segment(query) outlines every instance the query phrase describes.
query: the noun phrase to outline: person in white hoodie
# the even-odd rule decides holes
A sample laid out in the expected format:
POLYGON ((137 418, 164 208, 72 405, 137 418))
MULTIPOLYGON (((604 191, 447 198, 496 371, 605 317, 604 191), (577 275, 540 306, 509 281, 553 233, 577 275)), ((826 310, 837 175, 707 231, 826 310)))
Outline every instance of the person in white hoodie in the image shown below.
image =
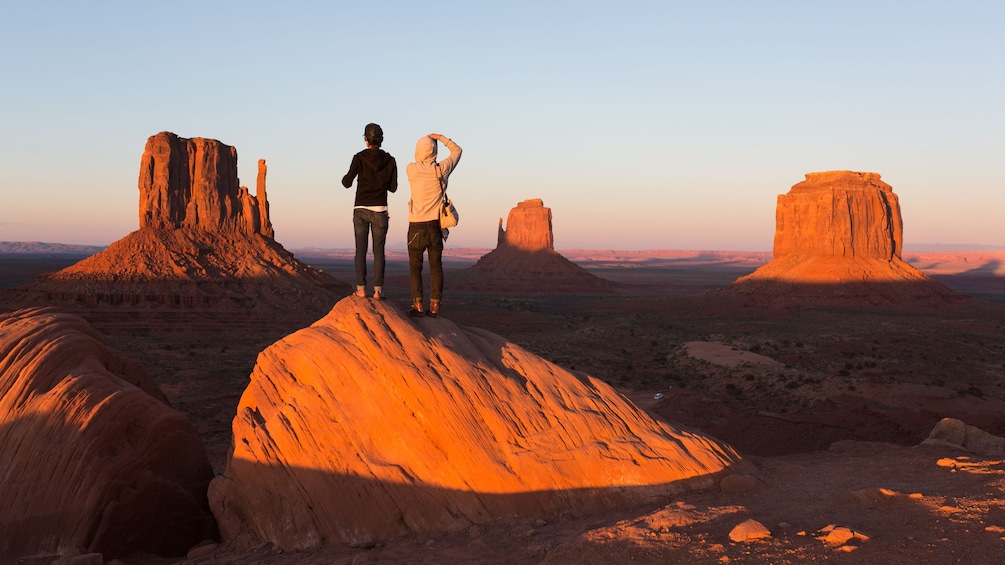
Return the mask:
POLYGON ((407 240, 412 306, 408 314, 415 316, 424 315, 422 274, 424 253, 428 250, 431 281, 431 292, 428 314, 434 318, 439 313, 443 286, 442 255, 444 235, 439 224, 439 215, 449 178, 461 158, 462 148, 445 136, 438 134, 430 134, 419 139, 415 149, 415 161, 405 167, 410 186, 411 196, 409 203, 409 226, 407 240), (441 162, 437 162, 437 141, 444 143, 449 151, 449 156, 441 162))

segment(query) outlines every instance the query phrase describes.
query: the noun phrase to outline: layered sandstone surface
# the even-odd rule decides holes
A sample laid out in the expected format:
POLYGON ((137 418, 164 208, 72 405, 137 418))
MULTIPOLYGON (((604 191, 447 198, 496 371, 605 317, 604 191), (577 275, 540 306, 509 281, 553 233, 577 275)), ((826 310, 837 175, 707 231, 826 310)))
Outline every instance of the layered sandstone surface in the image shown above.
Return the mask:
POLYGON ((261 353, 233 422, 234 444, 226 472, 211 483, 210 500, 224 538, 242 546, 270 542, 289 550, 342 542, 362 543, 415 532, 454 530, 502 517, 544 517, 608 510, 659 499, 688 488, 710 486, 727 469, 746 465, 733 449, 706 436, 658 423, 600 380, 571 373, 487 331, 461 327, 442 317, 410 319, 390 303, 350 298, 341 300, 324 319, 279 341, 261 353))
POLYGON ((5 558, 75 553, 84 550, 117 557, 140 551, 167 556, 182 556, 193 545, 217 534, 204 492, 213 474, 202 443, 194 427, 181 414, 171 408, 141 365, 128 361, 104 345, 98 333, 80 318, 50 309, 28 309, 0 315, 0 555, 5 558))
POLYGON ((521 202, 509 212, 505 230, 501 217, 499 222, 497 247, 478 260, 476 264, 451 280, 450 284, 464 289, 485 291, 568 292, 589 292, 604 291, 612 286, 611 282, 595 276, 555 251, 551 209, 544 206, 542 199, 532 199, 521 202))
POLYGON ((147 310, 186 307, 208 314, 180 321, 187 329, 219 317, 219 326, 232 324, 231 314, 264 314, 272 320, 298 316, 308 323, 324 314, 333 303, 350 292, 349 286, 301 262, 274 240, 265 188, 266 170, 264 159, 259 161, 256 196, 238 183, 236 150, 218 141, 204 138, 186 139, 165 131, 149 138, 141 160, 139 180, 139 229, 112 244, 105 250, 59 272, 44 275, 22 287, 6 291, 3 299, 11 308, 55 303, 79 312, 107 330, 107 318, 123 312, 123 304, 147 310), (112 307, 114 311, 96 315, 95 308, 112 307))
POLYGON ((806 173, 805 180, 793 186, 787 194, 779 195, 776 210, 776 228, 772 261, 745 277, 738 279, 729 289, 734 292, 782 297, 788 300, 799 300, 802 295, 809 293, 821 299, 833 298, 859 300, 872 303, 904 303, 919 300, 955 300, 958 296, 902 260, 903 222, 898 199, 890 185, 882 181, 877 173, 845 171, 806 173))

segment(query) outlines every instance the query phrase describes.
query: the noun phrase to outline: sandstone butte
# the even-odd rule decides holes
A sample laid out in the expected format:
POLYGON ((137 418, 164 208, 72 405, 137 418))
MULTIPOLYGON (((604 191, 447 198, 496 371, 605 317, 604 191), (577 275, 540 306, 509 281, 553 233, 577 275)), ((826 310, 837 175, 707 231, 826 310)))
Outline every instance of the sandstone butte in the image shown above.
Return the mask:
POLYGON ((105 305, 186 306, 217 310, 244 310, 270 313, 306 312, 311 321, 324 314, 333 303, 350 292, 349 286, 301 262, 275 241, 266 198, 266 161, 258 161, 257 195, 250 195, 247 188, 238 185, 236 149, 213 139, 185 139, 167 131, 149 137, 141 161, 139 179, 139 229, 110 245, 107 249, 59 272, 43 275, 23 287, 6 292, 6 301, 17 306, 56 304, 90 307, 105 305))
POLYGON ((127 360, 103 344, 99 334, 81 318, 51 309, 26 309, 0 315, 0 559, 95 552, 111 559, 140 551, 166 556, 183 556, 192 545, 218 535, 205 493, 213 472, 198 433, 182 414, 172 409, 141 365, 127 360))
POLYGON ((542 199, 530 199, 521 202, 509 212, 505 230, 501 217, 499 221, 497 248, 479 259, 477 263, 451 280, 451 286, 476 290, 537 292, 541 293, 562 292, 602 292, 611 287, 611 282, 593 275, 555 251, 551 209, 544 206, 542 199))
POLYGON ((809 293, 816 300, 849 300, 870 303, 900 303, 957 301, 962 298, 902 260, 903 224, 899 202, 890 185, 882 181, 879 174, 868 172, 831 171, 805 174, 805 180, 793 186, 787 194, 779 195, 776 210, 776 227, 772 260, 751 274, 737 280, 727 291, 753 295, 774 296, 798 303, 809 293))
POLYGON ((571 373, 487 331, 457 326, 446 318, 408 318, 391 303, 348 298, 339 301, 325 318, 280 340, 260 354, 233 421, 233 448, 225 472, 211 483, 209 497, 223 539, 241 547, 270 542, 288 551, 338 543, 367 543, 415 532, 453 531, 502 517, 553 517, 560 514, 580 515, 663 499, 684 489, 713 486, 720 475, 749 466, 732 448, 706 436, 655 421, 599 379, 571 373))

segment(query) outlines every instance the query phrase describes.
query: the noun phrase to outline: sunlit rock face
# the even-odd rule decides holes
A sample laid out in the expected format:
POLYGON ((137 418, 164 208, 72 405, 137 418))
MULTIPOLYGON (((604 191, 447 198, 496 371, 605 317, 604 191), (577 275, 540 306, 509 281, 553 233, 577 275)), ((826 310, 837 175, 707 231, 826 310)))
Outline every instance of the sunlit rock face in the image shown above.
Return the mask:
POLYGON ((549 293, 554 292, 604 292, 612 286, 610 282, 595 276, 555 251, 551 209, 544 206, 542 199, 532 199, 521 202, 509 212, 505 230, 500 218, 497 248, 484 256, 472 267, 450 278, 449 286, 469 290, 549 293))
POLYGON ((903 223, 898 199, 890 185, 882 181, 879 174, 867 172, 830 171, 805 174, 806 180, 793 186, 787 194, 779 195, 776 211, 776 231, 774 241, 774 259, 781 259, 791 255, 805 258, 813 257, 872 258, 889 261, 900 257, 903 241, 903 223))
POLYGON ((528 251, 545 250, 554 251, 554 247, 551 208, 544 207, 542 199, 530 199, 521 202, 509 212, 507 219, 507 229, 503 229, 501 218, 497 247, 504 247, 509 246, 528 251))
POLYGON ((226 472, 211 483, 210 500, 224 539, 243 546, 271 542, 290 550, 342 542, 367 542, 415 532, 454 530, 502 517, 548 517, 562 513, 583 514, 658 500, 684 489, 711 485, 724 469, 746 465, 731 448, 705 436, 657 422, 597 378, 575 375, 487 331, 457 326, 446 318, 409 318, 390 303, 347 298, 338 303, 324 319, 279 341, 261 353, 233 422, 234 444, 226 472))
POLYGON ((184 307, 212 309, 213 313, 250 312, 281 316, 301 314, 310 322, 323 315, 337 300, 349 293, 352 288, 319 270, 301 262, 274 240, 265 188, 266 168, 264 160, 259 161, 257 196, 250 196, 246 188, 237 186, 237 150, 218 141, 204 138, 186 139, 165 131, 149 138, 141 160, 139 180, 139 229, 110 245, 107 249, 59 272, 45 274, 21 288, 5 291, 3 301, 20 307, 57 303, 77 310, 103 306, 184 307))
POLYGON ((236 149, 216 140, 200 138, 186 139, 169 132, 162 132, 149 138, 142 157, 138 184, 140 193, 139 223, 141 228, 191 228, 211 232, 238 232, 273 237, 273 230, 269 219, 265 188, 266 169, 264 160, 259 161, 257 195, 251 195, 246 187, 239 186, 236 149))
POLYGON ((774 298, 794 305, 806 303, 808 296, 818 303, 832 301, 866 304, 909 304, 918 300, 926 303, 952 301, 962 298, 902 260, 903 224, 898 199, 891 186, 881 180, 878 174, 847 171, 831 171, 806 174, 806 180, 793 186, 789 193, 778 196, 773 260, 749 275, 739 279, 728 288, 730 292, 774 298))
POLYGON ((110 559, 140 551, 166 556, 183 556, 192 545, 217 535, 205 494, 213 473, 200 437, 185 417, 170 407, 142 366, 126 360, 103 344, 98 333, 80 318, 50 309, 28 309, 0 315, 0 545, 0 558, 100 552, 110 559))

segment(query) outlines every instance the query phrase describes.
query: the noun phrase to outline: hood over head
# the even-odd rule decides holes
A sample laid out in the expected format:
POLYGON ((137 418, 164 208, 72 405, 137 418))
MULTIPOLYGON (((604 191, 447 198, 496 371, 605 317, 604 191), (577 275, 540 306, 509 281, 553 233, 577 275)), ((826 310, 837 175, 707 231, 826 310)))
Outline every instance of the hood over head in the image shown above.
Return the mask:
POLYGON ((437 141, 427 136, 424 136, 417 141, 415 149, 415 159, 417 162, 428 163, 435 161, 437 154, 437 141))

